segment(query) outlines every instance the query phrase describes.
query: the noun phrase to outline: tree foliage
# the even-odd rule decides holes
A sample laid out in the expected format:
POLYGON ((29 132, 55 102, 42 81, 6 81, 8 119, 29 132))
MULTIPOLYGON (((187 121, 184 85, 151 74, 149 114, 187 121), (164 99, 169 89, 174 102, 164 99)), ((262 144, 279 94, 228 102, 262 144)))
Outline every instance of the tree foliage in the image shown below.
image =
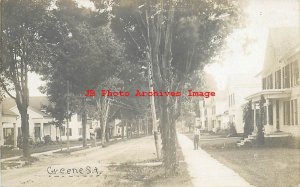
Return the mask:
MULTIPOLYGON (((118 34, 124 41, 128 42, 128 50, 136 54, 137 61, 146 64, 150 62, 152 64, 154 75, 154 85, 156 89, 167 91, 182 91, 189 76, 195 72, 195 70, 202 69, 218 51, 225 38, 239 20, 240 9, 237 1, 215 1, 217 2, 203 0, 199 1, 194 0, 184 1, 165 0, 161 1, 137 1, 120 0, 114 1, 117 6, 114 7, 115 19, 112 20, 112 25, 118 34)), ((179 116, 180 112, 181 98, 160 97, 158 102, 160 111, 161 128, 164 156, 164 161, 167 173, 172 174, 176 173, 176 144, 175 121, 179 116)))
POLYGON ((44 89, 51 101, 55 103, 56 108, 53 113, 58 119, 62 120, 66 118, 66 103, 67 97, 72 101, 71 111, 82 115, 83 137, 83 145, 86 146, 86 128, 88 108, 85 96, 83 96, 86 90, 94 89, 98 91, 99 86, 104 84, 111 78, 119 75, 123 68, 123 46, 114 36, 109 27, 105 19, 97 20, 99 16, 97 12, 92 12, 84 8, 79 8, 75 2, 71 0, 61 0, 56 2, 58 8, 52 12, 59 21, 61 32, 60 32, 62 40, 56 45, 56 57, 50 67, 45 68, 43 73, 44 79, 47 83, 44 89), (71 95, 67 96, 66 88, 67 80, 70 84, 70 91, 71 95), (58 109, 60 113, 56 112, 58 109))
POLYGON ((50 38, 50 34, 54 25, 56 20, 51 15, 48 10, 50 1, 40 0, 36 1, 30 0, 2 0, 1 3, 2 28, 1 33, 1 48, 0 81, 2 89, 12 98, 16 101, 17 107, 21 116, 21 126, 23 138, 23 154, 26 158, 30 156, 29 145, 28 141, 29 137, 29 130, 28 115, 27 111, 29 102, 28 77, 28 72, 39 72, 43 66, 47 66, 51 60, 50 50, 53 44, 50 38))
POLYGON ((256 125, 257 127, 257 134, 256 139, 258 144, 263 145, 265 141, 264 138, 264 133, 265 117, 266 117, 265 114, 265 105, 264 107, 265 102, 266 102, 264 97, 262 96, 261 95, 261 99, 259 103, 259 113, 256 125))
POLYGON ((252 102, 250 101, 244 106, 243 110, 243 114, 244 130, 244 138, 248 137, 248 135, 252 134, 252 133, 254 129, 253 114, 254 116, 252 108, 252 102))

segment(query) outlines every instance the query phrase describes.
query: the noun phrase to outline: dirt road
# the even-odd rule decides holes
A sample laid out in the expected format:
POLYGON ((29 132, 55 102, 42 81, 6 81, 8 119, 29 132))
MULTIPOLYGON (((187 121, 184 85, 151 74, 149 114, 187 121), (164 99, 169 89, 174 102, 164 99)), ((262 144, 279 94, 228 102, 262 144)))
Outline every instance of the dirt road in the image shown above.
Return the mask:
POLYGON ((80 186, 98 187, 107 186, 107 179, 111 174, 107 169, 107 165, 114 164, 118 164, 128 162, 136 162, 156 158, 154 145, 152 136, 129 140, 112 145, 105 148, 97 147, 82 151, 73 153, 70 155, 55 154, 49 155, 43 155, 39 156, 39 160, 30 166, 17 169, 3 170, 1 172, 2 177, 1 182, 1 186, 6 187, 24 186, 37 187, 47 187, 62 186, 64 187, 73 186, 71 187, 80 186))

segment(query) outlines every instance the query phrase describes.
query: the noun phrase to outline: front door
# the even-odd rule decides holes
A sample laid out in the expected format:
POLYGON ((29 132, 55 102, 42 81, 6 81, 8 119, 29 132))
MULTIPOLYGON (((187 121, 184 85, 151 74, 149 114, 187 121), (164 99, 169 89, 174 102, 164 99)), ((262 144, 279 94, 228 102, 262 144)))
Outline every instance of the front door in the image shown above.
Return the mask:
POLYGON ((3 128, 4 146, 5 145, 14 145, 14 128, 3 128))
POLYGON ((34 129, 35 142, 36 141, 41 141, 41 136, 40 138, 41 134, 41 128, 39 126, 35 126, 34 129))
POLYGON ((279 102, 277 99, 276 104, 276 130, 279 131, 280 131, 280 121, 279 106, 279 102))

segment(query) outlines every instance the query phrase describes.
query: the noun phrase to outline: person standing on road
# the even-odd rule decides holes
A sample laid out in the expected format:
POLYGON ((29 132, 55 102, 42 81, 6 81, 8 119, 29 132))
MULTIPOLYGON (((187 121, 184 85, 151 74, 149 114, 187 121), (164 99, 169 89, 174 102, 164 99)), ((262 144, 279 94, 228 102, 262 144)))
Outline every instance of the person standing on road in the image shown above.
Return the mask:
POLYGON ((200 137, 200 128, 196 127, 194 129, 194 150, 198 150, 200 137))

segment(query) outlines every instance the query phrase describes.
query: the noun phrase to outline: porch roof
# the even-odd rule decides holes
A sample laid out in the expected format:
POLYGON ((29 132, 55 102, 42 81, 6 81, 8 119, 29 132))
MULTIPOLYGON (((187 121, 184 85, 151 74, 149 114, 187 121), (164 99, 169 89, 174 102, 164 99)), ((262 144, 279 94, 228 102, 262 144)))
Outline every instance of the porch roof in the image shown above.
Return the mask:
POLYGON ((291 89, 274 89, 270 90, 263 90, 259 92, 253 94, 247 97, 246 96, 246 100, 259 101, 261 98, 261 96, 264 96, 265 99, 279 99, 290 98, 291 94, 291 89))

